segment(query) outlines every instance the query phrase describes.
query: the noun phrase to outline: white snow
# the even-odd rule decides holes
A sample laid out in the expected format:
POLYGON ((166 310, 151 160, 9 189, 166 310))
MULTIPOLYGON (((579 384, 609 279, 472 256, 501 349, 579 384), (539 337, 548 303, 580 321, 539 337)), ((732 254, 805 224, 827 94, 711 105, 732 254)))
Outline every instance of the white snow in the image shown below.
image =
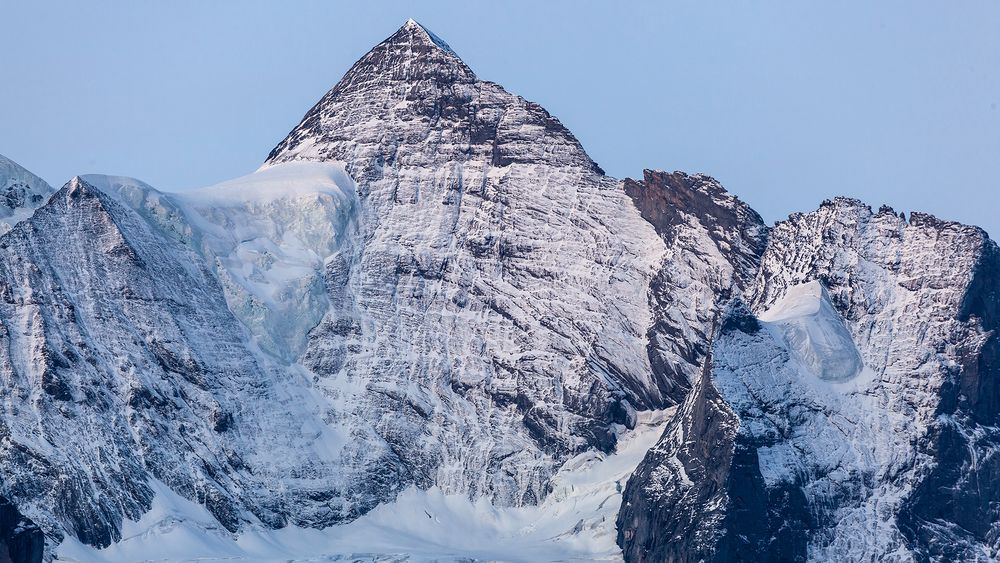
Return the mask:
POLYGON ((179 195, 187 201, 208 204, 241 204, 249 202, 261 203, 323 193, 339 198, 349 198, 355 188, 354 182, 346 172, 341 163, 331 162, 296 161, 263 168, 254 173, 206 187, 184 192, 179 195))
POLYGON ((351 234, 356 202, 356 186, 339 162, 302 162, 279 164, 242 177, 211 186, 178 193, 161 192, 134 178, 98 175, 82 176, 84 181, 138 212, 163 232, 194 247, 213 265, 223 285, 229 307, 251 331, 262 349, 288 362, 298 356, 304 345, 307 331, 317 324, 327 307, 322 278, 325 263, 351 234))
POLYGON ((851 336, 831 302, 828 293, 819 281, 812 281, 789 288, 785 296, 760 316, 760 320, 765 321, 767 327, 779 334, 797 360, 815 376, 825 381, 844 382, 856 377, 863 369, 862 359, 851 336))
POLYGON ((586 453, 569 460, 552 481, 554 490, 540 506, 496 507, 483 498, 472 502, 467 495, 447 495, 436 487, 424 492, 411 487, 401 494, 395 503, 383 505, 350 524, 320 530, 291 527, 274 531, 257 526, 237 536, 225 531, 201 505, 184 499, 159 482, 152 485, 156 493, 153 508, 137 522, 125 522, 122 541, 100 551, 69 537, 56 549, 56 561, 87 563, 147 561, 234 561, 262 563, 284 561, 404 561, 414 563, 438 561, 621 561, 621 554, 615 542, 615 520, 627 478, 659 437, 673 410, 640 413, 636 430, 623 436, 616 454, 586 453))
POLYGON ((253 332, 261 348, 287 361, 294 360, 303 349, 307 332, 318 323, 328 306, 322 278, 325 263, 353 233, 352 227, 356 208, 356 186, 339 162, 299 162, 276 165, 249 175, 212 186, 175 195, 176 200, 183 206, 187 220, 198 232, 201 252, 215 264, 231 309, 253 332))
POLYGON ((0 234, 6 232, 18 223, 32 216, 35 210, 46 202, 54 190, 43 180, 6 157, 0 154, 0 195, 5 195, 4 200, 0 202, 0 234))

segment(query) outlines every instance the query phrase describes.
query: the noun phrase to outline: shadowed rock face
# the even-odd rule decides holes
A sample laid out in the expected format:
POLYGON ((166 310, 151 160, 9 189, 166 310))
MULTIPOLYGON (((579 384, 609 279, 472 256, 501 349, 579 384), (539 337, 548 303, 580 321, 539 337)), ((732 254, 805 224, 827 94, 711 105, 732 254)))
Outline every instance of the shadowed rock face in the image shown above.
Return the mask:
POLYGON ((42 532, 32 521, 21 514, 14 505, 4 498, 0 497, 0 563, 39 563, 43 560, 44 536, 42 532))
MULTIPOLYGON (((908 543, 914 546, 919 559, 926 561, 973 560, 984 553, 978 546, 992 546, 987 554, 997 557, 1000 486, 1000 433, 996 429, 1000 408, 996 398, 1000 387, 1000 309, 1000 252, 995 244, 987 242, 983 247, 959 315, 960 319, 979 328, 986 341, 958 343, 960 371, 944 383, 937 421, 923 444, 927 455, 935 460, 934 465, 908 498, 898 518, 899 525, 908 543)), ((948 228, 949 224, 918 215, 917 222, 948 228)))
POLYGON ((734 461, 734 439, 738 424, 737 417, 721 398, 712 384, 709 371, 710 357, 705 357, 705 370, 665 430, 664 437, 647 455, 643 463, 628 481, 624 494, 624 502, 617 519, 618 539, 628 561, 645 562, 670 561, 701 561, 713 555, 721 536, 725 535, 722 525, 728 482, 734 461), (662 479, 664 466, 672 469, 668 479, 662 479))

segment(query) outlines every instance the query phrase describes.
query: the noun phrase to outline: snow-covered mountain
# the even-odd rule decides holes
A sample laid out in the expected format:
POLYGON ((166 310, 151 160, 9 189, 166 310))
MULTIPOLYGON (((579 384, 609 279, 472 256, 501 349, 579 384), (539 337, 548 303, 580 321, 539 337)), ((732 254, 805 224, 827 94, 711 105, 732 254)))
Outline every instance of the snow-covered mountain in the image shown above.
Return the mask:
POLYGON ((998 248, 982 231, 914 213, 908 222, 887 208, 874 213, 859 202, 839 198, 769 229, 754 210, 706 176, 646 170, 642 181, 608 178, 563 125, 539 106, 477 77, 445 42, 412 20, 360 59, 250 175, 198 190, 166 194, 136 179, 94 175, 75 178, 57 191, 6 159, 0 159, 0 186, 6 186, 9 229, 0 241, 0 468, 0 560, 37 561, 43 556, 82 561, 224 558, 250 560, 547 560, 564 558, 639 561, 757 560, 945 560, 995 557, 1000 481, 992 447, 1000 406, 996 380, 998 248))
POLYGON ((334 420, 365 421, 365 437, 349 445, 351 481, 368 481, 364 507, 375 506, 410 484, 491 499, 501 505, 536 504, 545 497, 550 476, 570 456, 592 449, 613 451, 618 432, 634 425, 635 410, 671 405, 669 390, 687 380, 653 370, 645 352, 653 314, 646 290, 662 262, 665 245, 615 181, 605 176, 568 131, 542 108, 477 77, 446 44, 412 20, 362 58, 273 151, 263 169, 299 161, 338 161, 358 184, 356 243, 327 260, 325 272, 330 309, 311 333, 302 361, 332 401, 345 402, 345 410, 331 411, 334 420))
POLYGON ((696 387, 629 482, 619 519, 619 540, 629 561, 996 561, 999 488, 997 478, 998 319, 1000 252, 984 231, 913 212, 908 221, 887 207, 875 212, 858 201, 838 197, 813 213, 793 215, 773 228, 755 283, 746 294, 753 308, 734 298, 720 323, 710 358, 696 387))

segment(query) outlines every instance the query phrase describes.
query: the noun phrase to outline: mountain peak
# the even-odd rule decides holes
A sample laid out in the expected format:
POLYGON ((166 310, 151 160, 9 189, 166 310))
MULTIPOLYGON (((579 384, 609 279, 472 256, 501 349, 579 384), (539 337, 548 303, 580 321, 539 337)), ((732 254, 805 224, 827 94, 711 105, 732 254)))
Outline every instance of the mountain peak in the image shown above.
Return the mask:
POLYGON ((415 20, 409 19, 397 31, 374 47, 353 65, 333 90, 339 92, 375 82, 383 85, 393 82, 413 83, 425 80, 432 80, 436 82, 471 82, 476 79, 475 75, 446 42, 415 20))
POLYGON ((390 39, 402 36, 423 44, 435 46, 457 56, 447 43, 424 26, 410 17, 404 24, 390 39))
POLYGON ((0 189, 5 189, 9 185, 15 183, 21 183, 49 191, 53 191, 46 182, 14 161, 0 154, 0 189))
POLYGON ((356 62, 341 79, 304 117, 300 124, 269 154, 265 166, 281 161, 300 159, 329 159, 329 151, 314 144, 324 144, 343 135, 343 120, 366 116, 368 120, 385 122, 398 113, 415 112, 426 117, 438 115, 442 108, 453 108, 471 94, 470 88, 478 82, 475 74, 458 56, 445 41, 414 20, 410 18, 390 36, 376 45, 356 62))

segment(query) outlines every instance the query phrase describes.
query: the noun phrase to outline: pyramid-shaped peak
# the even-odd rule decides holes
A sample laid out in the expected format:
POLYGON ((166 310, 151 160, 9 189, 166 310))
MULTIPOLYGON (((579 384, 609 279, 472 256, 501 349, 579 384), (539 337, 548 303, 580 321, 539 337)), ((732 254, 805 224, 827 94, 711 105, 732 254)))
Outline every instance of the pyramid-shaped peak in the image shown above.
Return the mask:
POLYGON ((459 82, 470 82, 475 80, 475 74, 458 56, 446 42, 413 19, 409 19, 393 34, 373 48, 352 67, 334 90, 341 90, 374 82, 384 84, 385 80, 410 82, 431 79, 436 81, 459 82))
POLYGON ((392 37, 404 36, 421 43, 435 46, 457 56, 448 44, 442 39, 427 28, 415 20, 410 17, 404 24, 392 37))

